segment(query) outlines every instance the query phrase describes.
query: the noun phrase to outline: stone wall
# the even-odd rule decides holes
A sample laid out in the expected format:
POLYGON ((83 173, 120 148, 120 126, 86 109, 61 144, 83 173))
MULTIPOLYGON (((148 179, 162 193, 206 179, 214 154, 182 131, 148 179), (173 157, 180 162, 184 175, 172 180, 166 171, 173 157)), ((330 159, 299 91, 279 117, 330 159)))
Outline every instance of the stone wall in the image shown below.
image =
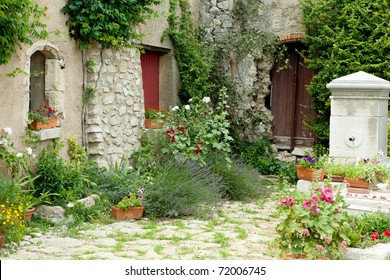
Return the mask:
POLYGON ((119 51, 113 51, 110 49, 101 50, 95 47, 90 49, 88 53, 88 60, 93 60, 96 64, 92 73, 88 73, 88 85, 95 88, 95 96, 88 105, 87 122, 87 133, 88 151, 92 158, 96 160, 100 165, 106 165, 114 162, 120 160, 122 156, 128 156, 139 147, 142 134, 144 115, 144 102, 142 86, 142 75, 140 61, 140 53, 132 49, 126 49, 119 51))
MULTIPOLYGON (((274 63, 271 53, 263 52, 257 52, 248 54, 238 60, 237 65, 233 65, 231 60, 227 57, 224 60, 226 73, 231 76, 234 81, 239 98, 233 114, 240 119, 242 124, 238 128, 241 137, 247 136, 250 141, 261 138, 265 136, 272 137, 272 116, 270 111, 266 106, 265 98, 270 94, 271 81, 270 73, 274 63), (231 67, 238 68, 235 70, 231 67)), ((291 34, 301 33, 303 30, 299 5, 299 0, 258 0, 260 7, 257 21, 252 21, 254 27, 272 36, 282 37, 291 34)), ((201 27, 205 29, 208 39, 218 43, 224 44, 229 33, 237 26, 234 19, 234 8, 238 0, 201 0, 199 12, 200 18, 199 23, 201 27)))

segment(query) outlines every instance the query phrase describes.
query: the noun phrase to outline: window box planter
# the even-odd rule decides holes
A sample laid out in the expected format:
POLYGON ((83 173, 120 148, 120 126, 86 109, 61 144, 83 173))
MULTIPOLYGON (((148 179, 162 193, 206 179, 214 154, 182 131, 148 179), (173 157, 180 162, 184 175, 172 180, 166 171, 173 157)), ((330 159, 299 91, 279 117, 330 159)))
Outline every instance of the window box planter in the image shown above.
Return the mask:
POLYGON ((132 219, 140 219, 142 218, 144 206, 135 207, 128 210, 124 210, 119 208, 115 206, 112 206, 111 209, 111 217, 115 219, 121 220, 132 219))
POLYGON ((32 129, 37 130, 48 129, 56 127, 58 123, 58 118, 56 117, 52 117, 54 118, 46 118, 46 123, 43 123, 40 121, 33 120, 31 124, 32 129))

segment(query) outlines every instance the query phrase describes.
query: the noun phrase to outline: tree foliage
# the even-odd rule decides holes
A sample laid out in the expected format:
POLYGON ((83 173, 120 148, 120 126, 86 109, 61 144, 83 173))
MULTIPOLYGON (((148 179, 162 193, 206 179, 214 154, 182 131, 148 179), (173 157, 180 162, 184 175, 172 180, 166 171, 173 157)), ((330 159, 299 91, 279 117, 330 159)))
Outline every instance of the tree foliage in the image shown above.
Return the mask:
POLYGON ((16 47, 21 47, 20 43, 32 45, 32 38, 43 39, 47 37, 46 25, 40 22, 40 18, 45 15, 46 7, 40 7, 34 0, 1 0, 0 5, 0 65, 5 64, 9 62, 12 54, 16 52, 16 47))
POLYGON ((308 51, 303 54, 309 68, 313 69, 316 73, 308 89, 313 98, 313 108, 318 113, 313 125, 313 129, 317 132, 319 142, 328 146, 329 132, 330 102, 330 92, 325 85, 336 78, 359 71, 364 71, 387 80, 390 79, 390 6, 389 1, 383 0, 302 0, 303 21, 306 28, 306 37, 303 42, 308 46, 308 51))
POLYGON ((137 30, 138 25, 145 22, 154 12, 151 6, 155 4, 159 4, 162 0, 68 0, 67 4, 60 10, 65 14, 69 14, 69 18, 66 22, 70 30, 70 36, 75 39, 80 41, 80 49, 86 49, 89 43, 94 42, 101 44, 103 48, 112 47, 124 47, 131 46, 130 40, 139 40, 142 36, 137 30))

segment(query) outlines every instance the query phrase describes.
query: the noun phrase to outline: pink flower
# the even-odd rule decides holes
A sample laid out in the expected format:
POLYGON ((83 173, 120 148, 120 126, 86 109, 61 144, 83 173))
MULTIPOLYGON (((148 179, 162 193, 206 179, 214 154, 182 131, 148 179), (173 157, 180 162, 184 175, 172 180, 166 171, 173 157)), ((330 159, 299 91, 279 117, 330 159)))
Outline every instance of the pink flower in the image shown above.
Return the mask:
POLYGON ((324 249, 325 248, 321 245, 317 245, 316 248, 316 250, 320 251, 324 249))
POLYGON ((327 235, 324 239, 324 240, 326 244, 330 244, 331 240, 327 235))
POLYGON ((291 207, 293 207, 295 203, 293 199, 294 198, 290 198, 288 199, 288 203, 289 203, 291 207))
POLYGON ((306 236, 310 236, 310 234, 309 230, 305 228, 305 229, 302 230, 302 235, 306 236))
POLYGON ((346 239, 345 241, 344 239, 341 243, 341 246, 346 247, 347 245, 346 239))
POLYGON ((310 210, 312 207, 313 200, 305 200, 303 204, 303 208, 308 209, 306 210, 310 210))
POLYGON ((320 213, 320 209, 319 208, 315 208, 314 210, 314 214, 317 215, 320 213))
POLYGON ((280 202, 283 207, 287 205, 288 203, 287 199, 280 199, 280 202))
POLYGON ((144 189, 143 188, 139 188, 138 191, 138 193, 143 193, 144 191, 144 189))
POLYGON ((138 199, 143 200, 143 196, 141 194, 140 196, 139 194, 138 199))
POLYGON ((333 201, 333 189, 331 188, 324 188, 326 189, 322 190, 320 198, 321 200, 326 202, 328 203, 332 203, 333 201))

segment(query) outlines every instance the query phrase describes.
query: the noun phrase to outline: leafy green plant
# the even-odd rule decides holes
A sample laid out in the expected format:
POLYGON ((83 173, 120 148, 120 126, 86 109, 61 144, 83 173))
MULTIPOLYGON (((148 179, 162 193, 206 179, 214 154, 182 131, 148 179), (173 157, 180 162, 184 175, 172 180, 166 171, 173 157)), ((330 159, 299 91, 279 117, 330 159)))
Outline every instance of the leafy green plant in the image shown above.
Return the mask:
POLYGON ((109 0, 105 1, 99 0, 68 0, 66 5, 61 10, 61 12, 70 16, 66 22, 69 27, 69 33, 71 37, 80 42, 80 49, 87 49, 89 43, 96 42, 100 44, 103 48, 112 47, 127 47, 132 45, 131 40, 139 40, 142 36, 137 30, 137 26, 149 18, 154 12, 151 6, 155 4, 159 4, 161 0, 109 0))
POLYGON ((286 179, 290 182, 296 182, 297 180, 295 168, 295 164, 290 162, 280 160, 276 158, 272 150, 270 141, 266 138, 261 139, 254 142, 250 142, 246 139, 240 140, 235 137, 235 142, 234 151, 239 154, 245 163, 250 165, 256 168, 261 174, 268 175, 276 175, 282 180, 286 179))
POLYGON ((166 111, 162 110, 159 108, 147 108, 145 111, 145 118, 152 119, 166 119, 168 114, 166 111))
POLYGON ((119 202, 118 201, 117 207, 123 210, 128 210, 135 207, 143 206, 143 201, 142 203, 143 198, 142 193, 143 195, 143 189, 141 188, 139 189, 138 189, 137 193, 130 193, 119 202))
POLYGON ((166 153, 171 153, 175 156, 182 156, 189 159, 197 160, 201 164, 205 164, 205 158, 208 153, 215 151, 224 155, 226 161, 230 161, 229 156, 230 150, 230 143, 233 139, 229 134, 229 129, 230 125, 227 119, 226 103, 226 90, 222 89, 219 93, 219 99, 214 109, 212 106, 210 97, 205 97, 200 100, 194 98, 190 103, 180 107, 176 106, 170 112, 166 123, 164 127, 168 143, 168 147, 162 151, 166 153))
POLYGON ((362 160, 357 160, 356 162, 347 164, 345 172, 345 177, 353 179, 357 179, 365 181, 369 183, 374 183, 379 182, 381 183, 386 182, 390 175, 390 171, 385 164, 380 163, 380 160, 376 157, 370 158, 366 158, 362 160))
POLYGON ((20 43, 29 44, 30 46, 33 42, 31 38, 44 39, 47 37, 46 25, 39 20, 44 16, 46 16, 47 7, 40 7, 35 1, 29 0, 2 0, 0 6, 0 24, 1 28, 0 37, 1 44, 0 45, 0 65, 5 64, 9 62, 12 54, 16 52, 16 47, 20 47, 20 43))
POLYGON ((308 194, 295 189, 287 191, 280 196, 280 203, 278 204, 276 214, 281 220, 276 228, 278 236, 275 240, 277 245, 283 254, 292 253, 298 256, 305 255, 310 259, 316 259, 326 257, 333 259, 339 259, 345 251, 349 241, 346 234, 348 225, 349 217, 346 211, 343 211, 347 206, 342 195, 338 191, 337 193, 330 187, 321 187, 314 185, 308 194))
POLYGON ((351 241, 351 247, 360 248, 364 248, 372 246, 379 242, 382 243, 390 242, 390 217, 388 213, 380 212, 374 212, 370 213, 363 213, 360 215, 356 215, 352 216, 350 222, 351 226, 348 232, 348 237, 351 241))
POLYGON ((182 85, 179 91, 179 96, 183 102, 187 102, 191 98, 197 97, 199 99, 208 96, 219 88, 210 78, 212 74, 210 58, 210 55, 207 55, 208 50, 205 44, 199 38, 199 33, 192 19, 189 2, 186 0, 169 0, 170 6, 168 19, 169 27, 164 34, 163 39, 169 38, 174 46, 174 54, 178 67, 182 85))
POLYGON ((236 201, 250 201, 248 200, 263 198, 269 196, 271 189, 263 184, 265 182, 260 180, 260 175, 256 169, 244 163, 241 159, 234 157, 229 165, 220 155, 213 153, 208 158, 207 162, 213 172, 222 178, 222 179, 226 184, 226 195, 228 199, 236 201))
POLYGON ((303 0, 301 2, 303 21, 306 28, 306 35, 303 41, 309 51, 302 53, 309 68, 315 70, 315 75, 307 89, 313 98, 313 109, 318 113, 311 128, 316 132, 320 144, 328 147, 329 140, 330 92, 325 85, 336 78, 359 71, 364 71, 387 80, 390 79, 390 69, 389 56, 390 40, 388 33, 390 23, 387 19, 390 14, 390 2, 379 0, 353 0, 349 1, 329 0, 303 0))

